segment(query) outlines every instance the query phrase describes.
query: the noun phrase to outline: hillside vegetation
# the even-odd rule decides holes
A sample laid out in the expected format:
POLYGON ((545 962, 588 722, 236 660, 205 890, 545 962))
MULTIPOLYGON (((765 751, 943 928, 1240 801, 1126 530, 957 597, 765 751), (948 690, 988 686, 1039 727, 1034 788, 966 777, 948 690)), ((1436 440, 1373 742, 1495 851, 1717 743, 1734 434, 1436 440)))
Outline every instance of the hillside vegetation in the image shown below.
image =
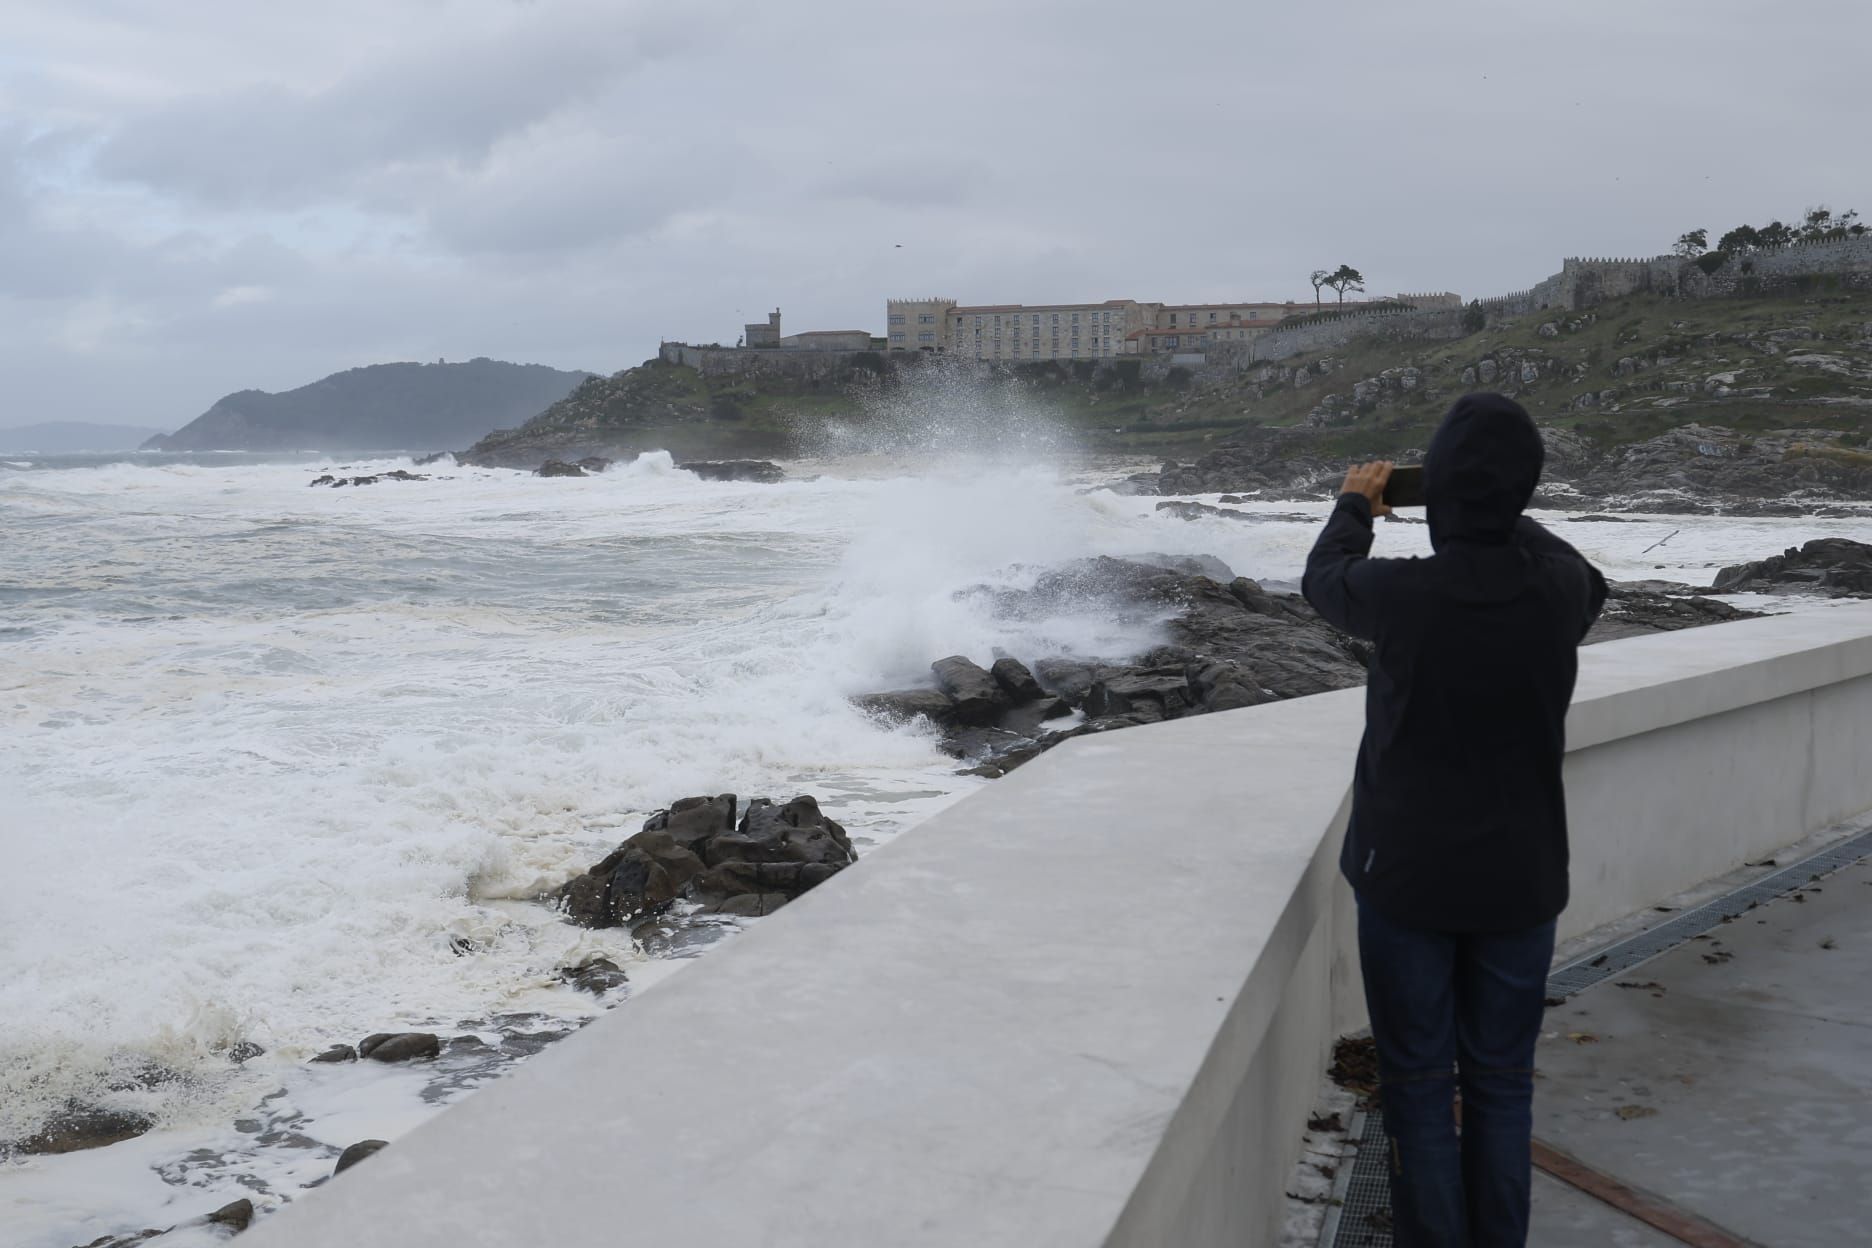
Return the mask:
POLYGON ((1234 444, 1278 444, 1287 455, 1405 454, 1420 447, 1453 398, 1472 389, 1497 390, 1518 397, 1549 430, 1562 456, 1610 453, 1684 426, 1717 426, 1743 436, 1781 430, 1818 430, 1835 453, 1848 453, 1872 426, 1872 294, 1837 294, 1786 299, 1688 300, 1636 297, 1577 313, 1540 314, 1444 343, 1359 341, 1341 348, 1243 369, 1164 369, 1133 360, 984 366, 923 356, 857 355, 803 377, 772 373, 712 376, 658 360, 586 383, 522 427, 490 436, 467 453, 476 462, 536 465, 544 457, 664 448, 683 456, 717 454, 786 456, 819 450, 827 426, 889 425, 908 406, 933 412, 963 407, 1041 415, 1086 450, 1183 457, 1234 444))
POLYGON ((248 389, 229 395, 172 435, 149 438, 143 449, 172 451, 225 450, 437 451, 460 446, 500 426, 522 420, 554 402, 591 374, 479 358, 461 363, 393 363, 350 369, 280 394, 248 389))

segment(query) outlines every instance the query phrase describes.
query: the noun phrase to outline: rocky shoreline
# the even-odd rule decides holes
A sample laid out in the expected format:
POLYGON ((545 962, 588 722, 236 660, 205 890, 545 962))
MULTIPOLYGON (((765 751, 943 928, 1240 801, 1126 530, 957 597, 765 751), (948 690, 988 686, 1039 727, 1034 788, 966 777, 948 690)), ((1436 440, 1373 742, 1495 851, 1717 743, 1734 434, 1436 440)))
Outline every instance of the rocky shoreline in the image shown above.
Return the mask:
MULTIPOLYGON (((1759 517, 1853 517, 1872 513, 1872 455, 1865 435, 1833 430, 1782 430, 1753 436, 1724 427, 1686 424, 1643 441, 1605 452, 1562 428, 1542 428, 1549 459, 1534 506, 1547 509, 1759 517)), ((1316 429, 1261 428, 1248 430, 1190 463, 1168 462, 1155 474, 1139 473, 1116 484, 1126 493, 1174 496, 1233 493, 1254 495, 1258 501, 1318 500, 1332 497, 1349 459, 1390 457, 1379 452, 1324 455, 1316 429)))
MULTIPOLYGON (((1031 591, 1000 594, 1002 609, 1011 614, 1042 608, 1062 596, 1099 603, 1120 618, 1162 618, 1166 642, 1126 662, 1046 655, 1028 663, 1009 655, 994 656, 988 668, 960 655, 935 660, 928 686, 873 694, 855 699, 859 707, 892 723, 923 719, 941 731, 944 752, 969 764, 967 773, 996 778, 1071 738, 1356 686, 1364 683, 1370 646, 1328 625, 1298 594, 1274 592, 1248 577, 1229 577, 1217 560, 1167 560, 1154 564, 1098 557, 1040 577, 1031 591)), ((1587 643, 1747 618, 1755 614, 1715 600, 1686 585, 1616 584, 1587 643)))

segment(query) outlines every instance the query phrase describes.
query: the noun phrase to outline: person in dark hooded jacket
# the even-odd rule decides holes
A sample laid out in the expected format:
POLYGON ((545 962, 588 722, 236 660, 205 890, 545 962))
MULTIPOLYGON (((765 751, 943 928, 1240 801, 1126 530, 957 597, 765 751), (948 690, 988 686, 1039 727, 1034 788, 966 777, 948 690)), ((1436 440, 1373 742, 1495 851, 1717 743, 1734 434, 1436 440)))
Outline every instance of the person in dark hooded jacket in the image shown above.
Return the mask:
POLYGON ((1341 869, 1357 895, 1360 949, 1391 1150, 1394 1234, 1398 1248, 1522 1245, 1527 1234, 1533 1063, 1557 918, 1568 899, 1568 848, 1562 771, 1565 718, 1576 678, 1576 649, 1605 603, 1605 580, 1576 550, 1522 514, 1539 482, 1545 449, 1526 410, 1500 394, 1460 398, 1433 437, 1425 459, 1425 496, 1433 556, 1421 559, 1368 558, 1390 463, 1354 467, 1308 559, 1304 596, 1332 624, 1375 645, 1341 869), (1460 1139, 1451 1108, 1459 1084, 1463 1103, 1460 1139))

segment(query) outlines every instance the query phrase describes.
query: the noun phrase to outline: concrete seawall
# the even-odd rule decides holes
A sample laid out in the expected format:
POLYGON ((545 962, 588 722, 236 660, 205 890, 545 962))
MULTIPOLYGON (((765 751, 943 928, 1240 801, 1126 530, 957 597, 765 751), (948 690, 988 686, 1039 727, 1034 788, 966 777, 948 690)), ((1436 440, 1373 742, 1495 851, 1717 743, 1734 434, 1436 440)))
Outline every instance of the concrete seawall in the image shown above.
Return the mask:
MULTIPOLYGON (((822 887, 248 1233, 251 1248, 716 1243, 807 1248, 1258 1245, 1268 1243, 1331 1038, 1361 1021, 1348 892, 1335 871, 1363 691, 1348 691, 1074 741, 936 816, 822 887)), ((1574 899, 1561 936, 1624 916, 1872 806, 1872 603, 1593 646, 1583 653, 1567 774, 1574 830, 1574 899)))

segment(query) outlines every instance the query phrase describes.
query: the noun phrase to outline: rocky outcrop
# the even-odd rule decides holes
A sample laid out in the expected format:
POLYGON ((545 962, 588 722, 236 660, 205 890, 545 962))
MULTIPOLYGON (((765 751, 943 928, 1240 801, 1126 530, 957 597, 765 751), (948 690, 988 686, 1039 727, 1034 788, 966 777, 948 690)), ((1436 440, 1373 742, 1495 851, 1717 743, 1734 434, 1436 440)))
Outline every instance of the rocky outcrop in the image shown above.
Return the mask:
POLYGON ((384 481, 421 481, 430 479, 427 475, 410 473, 406 470, 394 470, 380 474, 345 477, 328 474, 321 475, 309 482, 310 487, 327 486, 334 488, 371 485, 384 481))
POLYGON ((786 473, 778 464, 762 460, 725 460, 721 461, 697 461, 678 463, 677 468, 709 481, 728 481, 770 484, 785 480, 786 473))
POLYGON ((80 1248, 132 1248, 174 1233, 189 1231, 188 1242, 199 1243, 202 1239, 192 1228, 208 1231, 211 1241, 230 1237, 248 1228, 254 1217, 255 1210, 251 1199, 242 1198, 229 1203, 205 1215, 166 1229, 149 1229, 101 1237, 80 1248))
POLYGON ((1715 576, 1712 592, 1816 593, 1832 597, 1872 597, 1872 545, 1844 538, 1819 538, 1767 559, 1724 568, 1715 576))
POLYGON ((593 928, 625 926, 659 913, 679 900, 696 903, 704 913, 753 917, 770 913, 832 876, 856 860, 850 840, 841 825, 823 815, 813 797, 801 795, 783 804, 757 798, 740 814, 737 795, 686 798, 651 816, 641 830, 588 870, 559 889, 556 902, 570 921, 593 928))
POLYGON ((997 594, 996 609, 1010 616, 1051 610, 1065 603, 1100 603, 1120 617, 1143 620, 1171 616, 1163 626, 1166 642, 1129 662, 1050 655, 1028 666, 1011 656, 999 656, 987 670, 962 655, 932 664, 933 689, 899 691, 856 699, 858 706, 890 720, 927 719, 943 731, 943 749, 972 764, 975 775, 998 776, 1071 737, 1351 686, 1364 680, 1364 645, 1331 630, 1298 596, 1272 593, 1245 577, 1218 581, 1208 571, 1228 572, 1217 560, 1183 560, 1170 567, 1110 558, 1080 561, 1039 577, 1031 590, 997 594))
POLYGON ((361 1040, 356 1049, 359 1058, 388 1063, 432 1059, 440 1055, 440 1038, 432 1033, 413 1033, 378 1033, 361 1040))
MULTIPOLYGON (((1003 655, 987 670, 959 655, 933 664, 934 688, 898 691, 855 699, 860 708, 892 721, 925 719, 941 731, 944 751, 973 764, 969 774, 997 777, 1071 737, 1245 707, 1363 684, 1371 647, 1325 623, 1299 595, 1273 592, 1249 578, 1216 579, 1202 571, 1097 557, 1040 576, 1031 590, 999 594, 996 608, 1012 615, 1051 610, 1062 602, 1101 603, 1119 619, 1161 619, 1165 642, 1128 662, 1052 655, 1027 666, 1003 655)), ((1744 618, 1751 614, 1700 596, 1686 586, 1616 585, 1589 642, 1744 618)), ((1197 565, 1213 571, 1218 562, 1206 559, 1197 565)))
POLYGON ((587 475, 586 471, 579 465, 558 460, 549 459, 540 465, 534 475, 542 477, 583 477, 587 475))
POLYGON ((1740 609, 1704 596, 1689 586, 1655 582, 1612 583, 1603 612, 1585 641, 1590 644, 1622 638, 1753 618, 1761 614, 1740 609))
POLYGON ((334 1177, 365 1160, 387 1146, 387 1141, 376 1139, 366 1139, 355 1143, 345 1148, 337 1159, 333 1172, 334 1177))
POLYGON ((12 1144, 11 1151, 25 1155, 54 1155, 102 1147, 142 1135, 154 1125, 154 1120, 140 1113, 72 1103, 54 1115, 33 1134, 12 1144))

